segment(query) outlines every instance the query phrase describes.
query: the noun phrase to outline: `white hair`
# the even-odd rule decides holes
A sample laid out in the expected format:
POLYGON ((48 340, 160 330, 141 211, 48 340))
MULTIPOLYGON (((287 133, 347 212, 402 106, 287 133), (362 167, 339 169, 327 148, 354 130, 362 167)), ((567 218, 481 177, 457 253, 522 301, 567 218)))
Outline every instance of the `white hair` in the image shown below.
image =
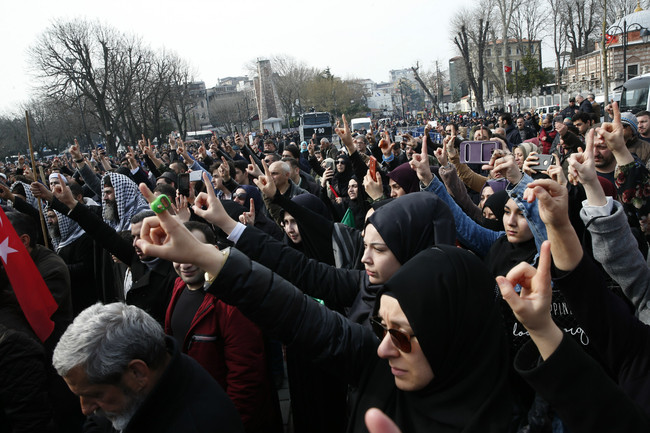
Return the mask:
POLYGON ((53 353, 53 365, 60 376, 66 376, 73 367, 83 366, 90 383, 102 383, 109 384, 118 383, 129 362, 135 359, 141 359, 153 370, 163 364, 166 356, 165 334, 160 324, 143 310, 137 307, 118 302, 105 305, 98 303, 87 308, 78 315, 62 336, 53 353))

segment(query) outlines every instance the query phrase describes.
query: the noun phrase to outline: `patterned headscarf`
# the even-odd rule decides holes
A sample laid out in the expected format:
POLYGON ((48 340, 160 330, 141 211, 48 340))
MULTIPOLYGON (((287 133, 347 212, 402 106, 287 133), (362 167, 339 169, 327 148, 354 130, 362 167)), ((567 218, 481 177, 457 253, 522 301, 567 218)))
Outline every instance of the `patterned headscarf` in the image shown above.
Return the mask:
MULTIPOLYGON (((102 217, 106 223, 118 232, 126 230, 130 230, 132 217, 141 211, 149 209, 149 205, 141 194, 136 184, 126 176, 113 172, 107 174, 115 191, 115 197, 118 213, 118 221, 111 221, 106 218, 106 203, 102 193, 102 217)), ((104 179, 102 176, 101 186, 102 192, 104 188, 104 179)))

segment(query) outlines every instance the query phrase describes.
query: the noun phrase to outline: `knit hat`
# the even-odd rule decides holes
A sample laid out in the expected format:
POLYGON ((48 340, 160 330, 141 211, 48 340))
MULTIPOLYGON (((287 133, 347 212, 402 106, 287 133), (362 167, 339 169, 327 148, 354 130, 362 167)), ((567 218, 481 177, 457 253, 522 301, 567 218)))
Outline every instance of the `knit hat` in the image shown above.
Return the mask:
POLYGON ((626 124, 631 127, 635 134, 639 133, 638 132, 638 122, 636 117, 633 113, 629 112, 623 112, 625 113, 621 113, 621 121, 624 125, 626 124))

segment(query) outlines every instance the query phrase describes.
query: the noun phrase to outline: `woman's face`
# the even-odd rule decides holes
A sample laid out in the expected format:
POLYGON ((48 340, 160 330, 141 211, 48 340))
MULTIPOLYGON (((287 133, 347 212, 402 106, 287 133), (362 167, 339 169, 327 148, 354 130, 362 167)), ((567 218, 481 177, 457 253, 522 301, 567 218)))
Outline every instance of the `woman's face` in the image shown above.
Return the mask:
POLYGON ((490 196, 494 194, 494 190, 489 186, 485 186, 481 192, 479 204, 479 206, 482 210, 486 201, 490 196))
POLYGON ((285 232, 289 238, 293 243, 297 244, 301 242, 301 237, 296 220, 289 214, 285 212, 283 222, 283 227, 285 232))
POLYGON ((508 241, 509 242, 514 244, 528 241, 534 237, 529 227, 525 217, 513 199, 509 199, 504 208, 503 222, 508 241))
POLYGON ((352 179, 349 181, 348 188, 348 195, 351 200, 355 200, 358 196, 358 184, 356 180, 352 179))
POLYGON ((515 156, 515 160, 520 170, 523 166, 523 164, 525 160, 523 152, 519 148, 515 148, 513 152, 514 158, 515 156))
POLYGON ((403 196, 407 194, 407 193, 397 182, 392 179, 389 180, 389 185, 391 193, 390 194, 391 198, 395 198, 403 196))
POLYGON ((389 329, 396 329, 410 336, 411 350, 408 354, 401 351, 393 344, 389 332, 385 335, 376 352, 380 358, 388 360, 397 388, 403 391, 416 391, 422 389, 428 385, 434 377, 434 373, 419 344, 417 337, 413 335, 413 331, 406 317, 397 300, 391 296, 383 295, 380 299, 380 306, 378 314, 383 324, 389 329))
POLYGON ((237 188, 235 192, 232 197, 233 201, 234 201, 241 205, 245 207, 246 205, 247 195, 246 191, 242 188, 237 188))
POLYGON ((340 158, 339 157, 336 161, 336 168, 339 173, 343 173, 344 172, 346 168, 346 164, 344 159, 340 158))
POLYGON ((484 207, 482 213, 484 218, 495 220, 497 219, 492 210, 488 207, 484 207))
POLYGON ((386 282, 401 266, 401 265, 393 253, 388 247, 383 239, 372 224, 367 224, 364 234, 364 253, 361 261, 364 265, 371 284, 381 284, 386 282))

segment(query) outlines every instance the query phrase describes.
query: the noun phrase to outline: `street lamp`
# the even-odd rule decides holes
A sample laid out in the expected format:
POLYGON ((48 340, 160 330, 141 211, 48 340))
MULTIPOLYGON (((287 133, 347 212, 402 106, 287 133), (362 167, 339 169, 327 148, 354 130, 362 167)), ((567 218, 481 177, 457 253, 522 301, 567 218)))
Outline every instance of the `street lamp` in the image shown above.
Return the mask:
MULTIPOLYGON (((82 123, 86 137, 87 141, 86 145, 90 144, 89 148, 95 147, 88 132, 85 120, 84 112, 82 108, 76 80, 73 80, 75 91, 76 96, 80 112, 82 123)), ((76 74, 74 67, 78 59, 70 58, 66 58, 65 60, 70 66, 72 72, 76 74)))
MULTIPOLYGON (((628 36, 628 32, 636 30, 640 30, 639 31, 644 43, 647 43, 650 38, 650 30, 644 27, 640 23, 635 23, 627 24, 626 17, 623 20, 623 27, 615 25, 609 27, 610 31, 615 30, 621 32, 623 39, 623 81, 627 81, 628 74, 627 67, 627 56, 628 36)), ((608 35, 611 41, 612 35, 608 34, 606 37, 607 38, 608 35)))

